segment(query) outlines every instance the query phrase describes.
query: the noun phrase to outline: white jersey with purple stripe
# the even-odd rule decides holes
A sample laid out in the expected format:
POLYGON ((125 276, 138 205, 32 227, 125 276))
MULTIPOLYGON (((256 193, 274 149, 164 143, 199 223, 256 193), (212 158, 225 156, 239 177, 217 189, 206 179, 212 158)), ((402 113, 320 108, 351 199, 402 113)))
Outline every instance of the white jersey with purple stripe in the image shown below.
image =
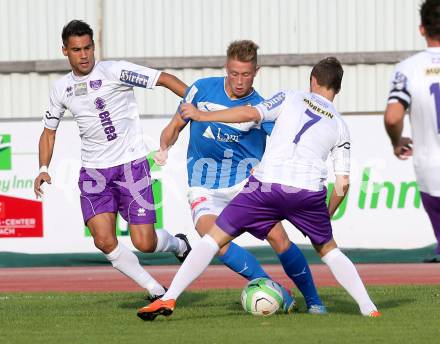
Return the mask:
POLYGON ((82 165, 87 168, 106 168, 120 165, 137 159, 147 155, 147 150, 143 141, 138 108, 132 87, 154 88, 160 75, 160 71, 141 66, 124 61, 101 61, 96 63, 92 71, 87 76, 79 77, 72 72, 57 81, 51 91, 49 108, 43 119, 45 127, 52 130, 56 130, 66 109, 70 111, 79 128, 79 132, 82 143, 81 149, 82 165))
POLYGON ((327 178, 327 170, 326 161, 330 153, 333 162, 335 174, 349 175, 350 166, 350 140, 348 128, 340 115, 335 108, 332 102, 314 93, 287 91, 281 91, 268 100, 261 103, 256 106, 261 115, 262 121, 276 121, 271 135, 267 141, 266 149, 261 162, 255 170, 254 177, 263 182, 282 184, 312 191, 321 191, 327 178))
MULTIPOLYGON (((232 187, 240 183, 248 177, 252 168, 258 164, 265 149, 266 136, 273 127, 273 123, 266 123, 263 127, 255 122, 241 123, 199 122, 191 122, 190 133, 190 138, 187 155, 188 183, 190 187, 199 187, 207 189, 220 189, 232 187)), ((225 90, 225 77, 211 77, 198 80, 188 89, 183 102, 191 103, 201 111, 214 111, 242 105, 256 105, 264 99, 254 90, 245 97, 237 99, 230 99, 225 90)))
POLYGON ((428 48, 424 51, 410 57, 397 65, 392 80, 388 103, 400 102, 410 112, 410 116, 413 145, 413 160, 418 183, 420 190, 434 196, 440 196, 440 47, 438 48, 428 48))

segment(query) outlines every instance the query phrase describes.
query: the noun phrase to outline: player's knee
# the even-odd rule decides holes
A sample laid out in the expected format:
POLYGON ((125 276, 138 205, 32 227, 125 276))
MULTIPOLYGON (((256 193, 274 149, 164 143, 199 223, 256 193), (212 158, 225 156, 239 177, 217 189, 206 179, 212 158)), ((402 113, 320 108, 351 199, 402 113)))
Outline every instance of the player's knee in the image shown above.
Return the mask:
POLYGON ((96 247, 104 253, 107 254, 111 253, 116 247, 117 245, 117 241, 113 240, 111 240, 108 238, 99 237, 95 237, 94 239, 94 243, 96 247))
POLYGON ((143 240, 144 241, 139 241, 133 240, 132 242, 136 249, 144 253, 150 253, 155 252, 156 246, 156 242, 143 240))

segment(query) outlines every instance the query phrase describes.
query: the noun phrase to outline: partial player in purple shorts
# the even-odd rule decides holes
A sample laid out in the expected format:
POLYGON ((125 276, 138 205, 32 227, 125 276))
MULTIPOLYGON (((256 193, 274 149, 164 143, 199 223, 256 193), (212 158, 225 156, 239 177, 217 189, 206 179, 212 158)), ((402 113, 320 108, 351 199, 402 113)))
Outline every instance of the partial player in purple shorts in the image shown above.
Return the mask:
POLYGON ((149 166, 146 159, 138 159, 118 166, 102 169, 81 168, 79 180, 78 184, 81 191, 81 205, 84 221, 85 223, 94 216, 101 213, 114 213, 119 212, 124 219, 131 224, 150 224, 156 222, 155 208, 149 166))
POLYGON ((440 197, 435 197, 423 192, 420 192, 423 205, 430 219, 437 241, 437 245, 436 252, 437 256, 431 257, 425 260, 425 262, 440 262, 440 197))
POLYGON ((325 202, 326 198, 326 189, 316 192, 278 184, 268 184, 262 183, 255 178, 251 176, 243 191, 234 198, 221 213, 216 222, 219 227, 232 237, 236 237, 246 232, 264 241, 276 222, 287 219, 306 236, 308 236, 313 244, 320 245, 325 243, 332 239, 332 229, 327 206, 325 202))

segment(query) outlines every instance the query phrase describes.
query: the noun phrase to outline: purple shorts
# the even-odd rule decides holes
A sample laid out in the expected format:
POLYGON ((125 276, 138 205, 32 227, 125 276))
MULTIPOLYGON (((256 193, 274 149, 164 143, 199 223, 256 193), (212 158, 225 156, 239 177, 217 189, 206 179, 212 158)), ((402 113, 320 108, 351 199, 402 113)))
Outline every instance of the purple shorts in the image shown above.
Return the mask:
POLYGON ((247 232, 264 241, 270 231, 277 222, 286 219, 290 222, 306 236, 308 236, 313 244, 324 244, 332 239, 332 229, 326 201, 326 189, 317 192, 291 187, 284 185, 263 183, 251 176, 242 191, 234 198, 217 218, 216 223, 221 229, 231 236, 236 237, 243 233, 247 232))
POLYGON ((81 191, 81 205, 84 221, 85 223, 94 216, 101 213, 115 213, 119 212, 124 219, 129 223, 134 224, 146 224, 155 223, 156 219, 155 208, 148 162, 144 157, 118 166, 103 169, 81 168, 78 185, 81 191))
POLYGON ((437 244, 436 253, 440 256, 440 197, 435 197, 423 192, 420 192, 423 205, 430 219, 434 232, 434 234, 437 240, 437 244))

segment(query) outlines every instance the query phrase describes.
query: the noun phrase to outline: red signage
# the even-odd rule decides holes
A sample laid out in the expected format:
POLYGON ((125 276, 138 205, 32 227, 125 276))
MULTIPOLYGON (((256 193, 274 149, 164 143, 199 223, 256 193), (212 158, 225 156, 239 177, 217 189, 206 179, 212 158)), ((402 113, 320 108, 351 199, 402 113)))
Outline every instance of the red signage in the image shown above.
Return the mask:
POLYGON ((9 237, 43 237, 43 225, 42 202, 32 200, 24 199, 2 195, 0 195, 0 238, 9 237))

